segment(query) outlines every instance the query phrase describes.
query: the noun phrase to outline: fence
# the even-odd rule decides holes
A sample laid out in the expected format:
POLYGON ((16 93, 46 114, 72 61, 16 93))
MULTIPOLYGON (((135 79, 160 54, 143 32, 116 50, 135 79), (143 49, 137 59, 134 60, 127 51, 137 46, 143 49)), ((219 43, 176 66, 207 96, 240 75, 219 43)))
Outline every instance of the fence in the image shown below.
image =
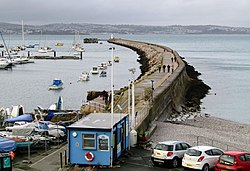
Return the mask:
POLYGON ((205 145, 214 146, 222 149, 223 150, 229 151, 230 150, 243 151, 247 151, 247 149, 242 149, 244 148, 237 147, 233 145, 230 145, 220 141, 216 140, 201 136, 197 136, 196 144, 197 146, 200 145, 205 145))

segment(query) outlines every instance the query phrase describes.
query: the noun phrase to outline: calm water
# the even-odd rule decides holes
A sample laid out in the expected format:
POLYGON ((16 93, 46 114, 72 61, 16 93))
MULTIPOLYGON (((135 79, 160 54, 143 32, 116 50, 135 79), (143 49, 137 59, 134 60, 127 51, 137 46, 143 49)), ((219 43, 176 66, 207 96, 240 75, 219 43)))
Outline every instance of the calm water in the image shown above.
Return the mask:
POLYGON ((211 87, 210 95, 203 99, 203 112, 211 114, 214 116, 248 124, 250 123, 249 105, 250 99, 250 45, 250 35, 154 35, 152 36, 138 36, 137 38, 144 41, 147 41, 165 45, 177 51, 181 56, 185 57, 185 60, 196 68, 196 69, 203 74, 200 77, 203 81, 211 87))
MULTIPOLYGON (((203 112, 209 113, 215 116, 248 124, 250 123, 250 116, 248 110, 248 104, 250 100, 250 79, 248 79, 250 75, 250 35, 114 35, 117 37, 150 42, 165 45, 177 51, 182 56, 202 74, 200 78, 212 88, 209 95, 203 99, 203 112)), ((79 76, 82 71, 90 71, 91 67, 99 64, 110 59, 110 52, 108 49, 111 45, 105 42, 102 44, 83 44, 86 50, 83 61, 74 61, 70 60, 56 61, 36 60, 34 64, 21 65, 14 67, 12 71, 0 71, 1 82, 0 87, 0 106, 9 107, 12 105, 21 104, 25 106, 26 110, 31 111, 38 105, 46 107, 57 100, 59 95, 63 95, 65 108, 79 108, 83 100, 86 100, 86 91, 93 90, 110 90, 110 75, 106 78, 100 78, 97 76, 92 76, 90 82, 77 82, 79 76), (57 92, 53 91, 48 91, 48 87, 52 80, 57 77, 62 79, 65 83, 65 88, 61 91, 57 92)), ((116 46, 115 55, 120 56, 121 62, 114 65, 115 75, 115 88, 117 89, 126 85, 131 76, 127 69, 133 67, 140 68, 136 60, 138 56, 132 51, 122 47, 116 46)), ((73 36, 43 36, 42 40, 39 36, 27 36, 26 40, 26 44, 39 43, 45 43, 57 50, 59 55, 65 54, 69 54, 70 47, 73 41, 73 36), (64 47, 55 47, 54 44, 60 42, 64 43, 64 47)), ((21 42, 21 36, 14 36, 10 37, 6 36, 9 46, 14 45, 21 42)), ((83 36, 80 38, 89 37, 109 38, 109 35, 93 35, 91 36, 83 36)), ((140 74, 137 68, 136 77, 140 74)))
MULTIPOLYGON (((120 62, 114 64, 114 86, 116 90, 128 84, 132 76, 128 69, 134 67, 139 69, 139 63, 136 62, 138 55, 133 51, 129 49, 104 42, 101 44, 84 44, 85 50, 83 60, 35 60, 34 64, 17 65, 11 70, 1 70, 0 75, 1 80, 0 89, 0 106, 7 107, 11 107, 11 105, 15 105, 22 104, 24 107, 26 112, 32 112, 38 105, 47 108, 53 103, 57 102, 59 96, 62 96, 64 101, 64 107, 67 109, 79 109, 83 101, 86 101, 87 91, 95 90, 99 91, 110 90, 111 85, 110 72, 110 66, 107 71, 107 77, 100 77, 97 75, 90 75, 90 81, 86 82, 78 82, 78 78, 83 71, 89 72, 93 66, 98 66, 102 62, 106 62, 110 60, 111 56, 111 52, 108 48, 115 46, 114 56, 120 56, 120 62), (63 80, 65 88, 60 91, 48 91, 48 88, 54 78, 59 78, 63 80)), ((58 55, 73 55, 70 52, 74 36, 47 36, 47 45, 58 51, 58 55), (64 47, 59 47, 53 46, 58 42, 64 43, 64 47)), ((30 36, 28 40, 26 40, 27 44, 39 43, 39 36, 30 36)), ((20 43, 21 38, 19 35, 11 39, 10 46, 20 43)), ((30 49, 32 54, 37 54, 37 49, 30 49)), ((137 77, 141 72, 137 69, 135 76, 137 77)))

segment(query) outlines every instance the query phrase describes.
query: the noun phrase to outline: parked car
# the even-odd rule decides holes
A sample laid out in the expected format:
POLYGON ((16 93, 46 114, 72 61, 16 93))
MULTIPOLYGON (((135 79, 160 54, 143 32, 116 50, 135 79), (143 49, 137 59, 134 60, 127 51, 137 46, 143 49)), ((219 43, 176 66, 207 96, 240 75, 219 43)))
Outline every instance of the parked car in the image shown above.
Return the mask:
POLYGON ((183 157, 183 156, 187 149, 191 147, 188 143, 181 141, 163 141, 165 142, 160 142, 153 148, 152 153, 151 159, 154 165, 163 164, 165 164, 166 165, 170 163, 172 167, 177 167, 183 157))
POLYGON ((226 152, 222 155, 221 155, 215 167, 215 171, 229 171, 227 170, 234 171, 250 171, 250 153, 245 152, 231 151, 227 151, 229 152, 226 152))
POLYGON ((223 153, 224 152, 220 149, 216 147, 208 146, 194 146, 196 147, 189 148, 186 153, 185 153, 182 161, 182 165, 184 168, 188 168, 205 171, 209 171, 210 169, 215 167, 215 165, 219 158, 223 153))

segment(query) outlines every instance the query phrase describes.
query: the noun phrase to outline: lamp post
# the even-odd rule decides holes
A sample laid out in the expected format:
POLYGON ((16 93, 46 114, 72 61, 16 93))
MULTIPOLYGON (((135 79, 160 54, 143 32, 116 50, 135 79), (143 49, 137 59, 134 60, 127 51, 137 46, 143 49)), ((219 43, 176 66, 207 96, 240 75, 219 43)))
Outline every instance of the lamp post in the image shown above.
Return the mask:
POLYGON ((113 106, 114 104, 114 85, 113 70, 114 70, 113 65, 114 51, 115 47, 112 47, 108 49, 111 50, 111 126, 110 124, 111 128, 110 143, 110 164, 112 168, 113 158, 113 128, 114 112, 113 106))
POLYGON ((133 77, 131 82, 132 86, 132 112, 131 116, 132 118, 131 125, 130 140, 131 144, 130 142, 131 147, 135 147, 135 146, 137 143, 137 133, 135 129, 135 99, 134 84, 134 74, 136 70, 134 69, 136 68, 132 68, 128 70, 132 73, 132 77, 133 77))

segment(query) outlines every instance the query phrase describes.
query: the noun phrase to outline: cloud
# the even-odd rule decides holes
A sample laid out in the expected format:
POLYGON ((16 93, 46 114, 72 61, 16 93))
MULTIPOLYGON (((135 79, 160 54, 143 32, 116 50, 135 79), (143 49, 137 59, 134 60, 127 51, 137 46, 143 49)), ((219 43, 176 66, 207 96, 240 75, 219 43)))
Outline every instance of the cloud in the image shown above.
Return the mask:
POLYGON ((130 24, 163 25, 181 24, 179 25, 202 24, 212 24, 238 26, 250 26, 249 20, 250 18, 250 1, 246 0, 230 0, 232 1, 224 0, 156 0, 152 1, 142 0, 81 0, 72 0, 68 1, 60 0, 10 0, 1 2, 0 11, 0 16, 5 16, 0 20, 3 22, 16 22, 20 23, 22 19, 25 23, 42 24, 56 22, 65 22, 69 23, 73 22, 90 23, 130 24))

